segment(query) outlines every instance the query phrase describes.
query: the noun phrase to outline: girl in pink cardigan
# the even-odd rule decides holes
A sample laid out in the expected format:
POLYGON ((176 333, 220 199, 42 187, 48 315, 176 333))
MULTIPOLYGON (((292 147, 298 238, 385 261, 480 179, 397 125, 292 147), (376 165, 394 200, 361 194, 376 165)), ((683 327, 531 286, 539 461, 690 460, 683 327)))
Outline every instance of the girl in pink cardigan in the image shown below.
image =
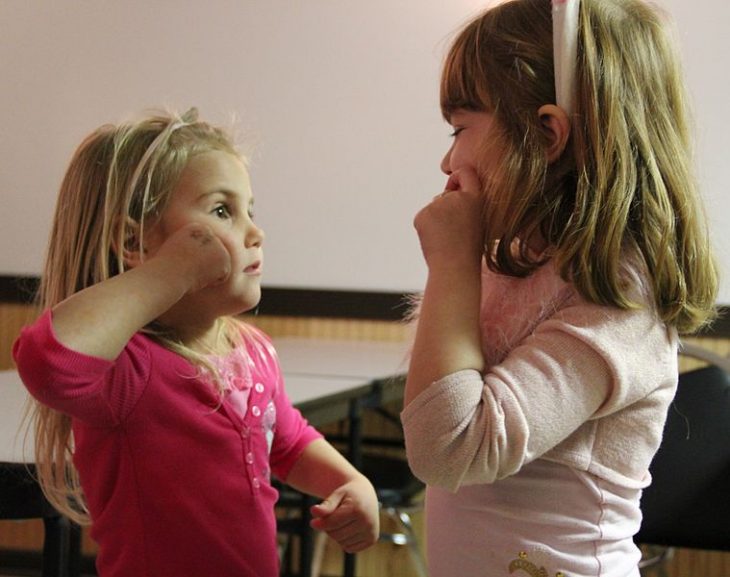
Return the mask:
POLYGON ((638 577, 639 551, 631 539, 640 526, 640 491, 650 483, 648 466, 659 445, 665 416, 677 384, 677 334, 695 331, 712 318, 717 281, 692 170, 688 123, 678 62, 659 15, 639 0, 591 0, 554 2, 553 13, 547 0, 515 0, 493 7, 466 26, 453 43, 444 66, 441 87, 442 113, 454 130, 453 143, 442 162, 447 187, 414 219, 428 269, 407 383, 403 420, 409 461, 414 472, 428 484, 426 503, 429 566, 432 577, 523 574, 574 577, 638 577))
POLYGON ((378 505, 372 485, 309 425, 289 402, 274 349, 267 337, 234 316, 258 305, 265 233, 253 221, 253 197, 245 163, 224 131, 198 120, 195 109, 181 115, 160 115, 117 126, 103 126, 88 137, 76 151, 61 187, 41 289, 44 314, 15 343, 14 354, 21 377, 37 402, 35 409, 37 468, 47 498, 61 511, 80 523, 91 521, 91 535, 98 543, 97 569, 101 577, 275 577, 279 574, 274 507, 278 495, 270 481, 272 474, 298 489, 325 499, 312 509, 314 527, 326 532, 348 552, 358 552, 377 541, 378 505))

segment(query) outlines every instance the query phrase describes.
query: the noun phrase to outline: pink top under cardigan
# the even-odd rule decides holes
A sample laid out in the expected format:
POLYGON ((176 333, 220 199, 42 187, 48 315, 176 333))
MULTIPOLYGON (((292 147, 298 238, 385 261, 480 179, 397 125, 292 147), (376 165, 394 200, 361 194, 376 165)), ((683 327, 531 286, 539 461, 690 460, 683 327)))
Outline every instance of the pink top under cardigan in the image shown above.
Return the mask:
POLYGON ((265 577, 278 576, 274 506, 278 492, 270 485, 270 473, 284 480, 308 443, 322 436, 309 426, 288 399, 274 349, 266 337, 256 331, 247 341, 247 355, 251 360, 252 381, 244 417, 227 400, 222 403, 209 379, 201 377, 200 369, 142 334, 136 334, 114 362, 77 353, 63 346, 54 335, 49 311, 30 327, 25 328, 12 349, 21 377, 32 395, 42 403, 71 416, 75 443, 74 464, 78 470, 92 520, 91 535, 100 546, 96 564, 101 577, 265 577))

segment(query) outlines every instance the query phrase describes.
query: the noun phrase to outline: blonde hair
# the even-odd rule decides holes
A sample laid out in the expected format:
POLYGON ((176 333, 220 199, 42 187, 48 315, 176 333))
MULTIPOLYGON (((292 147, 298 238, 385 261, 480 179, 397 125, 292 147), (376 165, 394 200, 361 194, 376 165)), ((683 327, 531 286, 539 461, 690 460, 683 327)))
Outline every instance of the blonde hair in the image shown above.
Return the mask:
MULTIPOLYGON (((227 152, 241 157, 229 135, 221 129, 199 120, 196 108, 182 115, 158 113, 138 121, 100 127, 86 138, 75 151, 60 187, 39 293, 40 306, 45 309, 53 307, 76 292, 125 271, 124 250, 132 244, 142 246, 145 222, 152 222, 160 215, 183 170, 193 156, 213 150, 227 152)), ((78 523, 88 523, 88 514, 77 473, 71 462, 73 443, 70 417, 34 401, 31 415, 35 426, 35 448, 38 479, 48 500, 60 511, 78 523)), ((170 330, 153 324, 144 329, 151 337, 209 372, 221 389, 215 368, 205 356, 183 345, 170 330)), ((218 320, 219 340, 234 346, 240 345, 249 334, 257 341, 257 333, 237 319, 225 317, 218 320)))
POLYGON ((447 121, 455 110, 485 111, 494 114, 501 170, 498 181, 483 174, 484 192, 490 200, 485 219, 487 238, 496 240, 496 249, 486 251, 488 265, 497 272, 526 277, 545 262, 545 257, 536 257, 528 250, 529 239, 537 234, 546 240, 560 272, 588 301, 625 308, 637 307, 625 275, 626 257, 633 254, 648 273, 653 300, 662 319, 681 333, 692 333, 714 318, 718 278, 694 173, 688 111, 679 60, 662 16, 640 0, 581 0, 574 110, 570 140, 560 159, 550 165, 546 157, 547 138, 537 112, 542 105, 555 102, 551 4, 546 0, 513 0, 488 10, 468 24, 453 42, 444 64, 441 85, 441 109, 447 121))

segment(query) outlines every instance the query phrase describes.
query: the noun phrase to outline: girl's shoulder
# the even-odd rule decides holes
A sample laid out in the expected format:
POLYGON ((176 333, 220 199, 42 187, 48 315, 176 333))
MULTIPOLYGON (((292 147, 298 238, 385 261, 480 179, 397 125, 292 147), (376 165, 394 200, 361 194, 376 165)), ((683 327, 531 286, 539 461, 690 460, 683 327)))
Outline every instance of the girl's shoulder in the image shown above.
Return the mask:
POLYGON ((495 364, 501 361, 514 347, 535 330, 538 325, 575 300, 577 295, 573 286, 562 279, 552 262, 547 262, 527 277, 516 277, 494 272, 484 265, 482 275, 482 300, 480 314, 483 353, 489 364, 495 364))

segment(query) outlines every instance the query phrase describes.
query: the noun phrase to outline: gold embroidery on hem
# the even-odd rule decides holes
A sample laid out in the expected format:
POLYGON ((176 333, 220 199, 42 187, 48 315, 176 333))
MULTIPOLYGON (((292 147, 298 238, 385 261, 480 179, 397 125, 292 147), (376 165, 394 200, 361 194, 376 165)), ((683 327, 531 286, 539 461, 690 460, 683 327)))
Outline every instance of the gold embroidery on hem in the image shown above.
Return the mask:
MULTIPOLYGON (((520 571, 524 572, 531 577, 548 577, 548 573, 544 566, 539 567, 535 564, 529 561, 527 552, 522 551, 518 553, 518 558, 511 561, 508 568, 510 574, 520 571)), ((558 571, 555 575, 555 577, 567 577, 562 571, 558 571)))
POLYGON ((543 567, 538 567, 527 559, 527 553, 523 552, 519 552, 518 558, 509 563, 509 569, 510 575, 516 571, 523 571, 532 577, 548 577, 547 570, 543 567))

